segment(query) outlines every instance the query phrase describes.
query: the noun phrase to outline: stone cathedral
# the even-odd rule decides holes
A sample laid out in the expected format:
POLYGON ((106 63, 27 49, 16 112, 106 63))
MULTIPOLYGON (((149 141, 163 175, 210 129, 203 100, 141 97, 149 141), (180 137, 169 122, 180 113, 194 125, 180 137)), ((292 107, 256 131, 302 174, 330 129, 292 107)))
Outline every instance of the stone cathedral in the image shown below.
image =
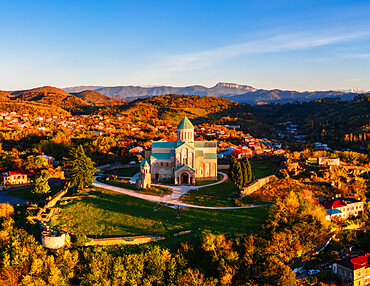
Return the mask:
POLYGON ((152 181, 163 182, 173 182, 178 185, 184 184, 187 185, 194 185, 196 180, 217 180, 217 141, 194 141, 194 126, 187 117, 184 117, 176 128, 177 136, 177 141, 156 141, 152 143, 152 147, 150 155, 150 159, 142 160, 140 170, 141 174, 140 181, 140 187, 145 188, 150 187, 152 181))

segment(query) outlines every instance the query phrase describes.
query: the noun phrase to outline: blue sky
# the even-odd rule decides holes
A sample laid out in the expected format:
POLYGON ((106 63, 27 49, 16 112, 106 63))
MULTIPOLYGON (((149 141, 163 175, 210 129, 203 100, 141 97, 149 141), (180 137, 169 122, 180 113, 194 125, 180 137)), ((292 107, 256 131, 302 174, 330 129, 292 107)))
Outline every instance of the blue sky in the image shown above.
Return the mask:
POLYGON ((181 86, 197 84, 211 86, 220 81, 251 85, 258 88, 271 89, 319 90, 356 88, 370 90, 370 1, 300 1, 219 1, 215 0, 181 1, 74 1, 70 0, 30 1, 0 1, 0 90, 24 89, 46 85, 61 87, 80 85, 166 85, 181 86))

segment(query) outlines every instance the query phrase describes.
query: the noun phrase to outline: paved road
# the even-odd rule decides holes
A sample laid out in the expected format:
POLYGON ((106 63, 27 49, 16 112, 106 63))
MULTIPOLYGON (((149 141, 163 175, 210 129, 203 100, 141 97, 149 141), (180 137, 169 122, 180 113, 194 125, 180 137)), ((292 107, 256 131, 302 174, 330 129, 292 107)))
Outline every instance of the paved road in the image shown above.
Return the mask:
MULTIPOLYGON (((180 200, 180 197, 185 194, 192 189, 198 189, 196 188, 206 187, 217 184, 221 183, 227 179, 227 175, 222 173, 225 177, 219 182, 203 186, 176 186, 176 188, 181 187, 177 190, 173 190, 177 192, 173 197, 172 195, 161 197, 160 196, 148 195, 136 192, 135 191, 122 188, 105 184, 101 182, 94 180, 92 184, 96 187, 109 190, 142 199, 153 202, 162 203, 170 205, 178 206, 183 208, 192 207, 190 208, 207 209, 229 210, 236 209, 244 209, 260 207, 265 206, 269 206, 269 204, 248 206, 240 207, 213 207, 193 205, 184 203, 180 200)), ((174 186, 165 186, 167 187, 174 188, 174 186)))
POLYGON ((8 203, 12 205, 17 205, 17 204, 21 205, 25 205, 28 201, 24 200, 14 196, 8 195, 8 192, 10 191, 4 190, 2 191, 0 191, 0 203, 8 203))

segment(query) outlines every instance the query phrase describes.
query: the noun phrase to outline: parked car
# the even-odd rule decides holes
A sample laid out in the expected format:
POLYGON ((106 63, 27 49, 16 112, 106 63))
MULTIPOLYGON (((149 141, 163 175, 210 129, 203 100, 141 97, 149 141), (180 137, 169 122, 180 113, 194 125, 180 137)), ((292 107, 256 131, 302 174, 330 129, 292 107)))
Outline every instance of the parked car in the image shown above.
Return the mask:
POLYGON ((131 161, 130 160, 129 165, 135 165, 136 163, 136 161, 131 161))
POLYGON ((316 269, 311 269, 313 270, 309 270, 308 273, 310 275, 314 275, 320 273, 320 270, 316 269))

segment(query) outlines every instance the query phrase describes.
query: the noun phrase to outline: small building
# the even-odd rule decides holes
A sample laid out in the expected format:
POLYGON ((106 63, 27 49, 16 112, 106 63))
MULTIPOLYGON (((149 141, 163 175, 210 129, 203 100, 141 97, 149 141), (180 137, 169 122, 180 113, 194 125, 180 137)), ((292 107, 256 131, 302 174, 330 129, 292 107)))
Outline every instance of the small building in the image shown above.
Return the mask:
POLYGON ((30 183, 30 176, 33 175, 23 170, 18 170, 16 171, 9 171, 2 174, 3 182, 4 185, 14 185, 25 184, 30 183))
POLYGON ((340 261, 334 263, 332 268, 334 273, 341 279, 343 283, 354 285, 359 285, 361 286, 366 285, 370 285, 370 255, 368 252, 367 254, 353 258, 349 259, 344 259, 340 261))
POLYGON ((54 158, 50 156, 44 155, 40 155, 39 157, 43 160, 44 164, 44 166, 53 166, 54 162, 54 158))
POLYGON ((344 220, 353 217, 357 217, 364 209, 364 205, 362 201, 350 198, 341 198, 343 199, 339 199, 331 200, 327 202, 320 204, 326 209, 327 215, 325 219, 330 220, 334 218, 338 218, 344 220))
POLYGON ((328 158, 318 157, 317 159, 317 163, 320 167, 324 167, 331 166, 339 167, 340 163, 340 159, 338 158, 328 158))

